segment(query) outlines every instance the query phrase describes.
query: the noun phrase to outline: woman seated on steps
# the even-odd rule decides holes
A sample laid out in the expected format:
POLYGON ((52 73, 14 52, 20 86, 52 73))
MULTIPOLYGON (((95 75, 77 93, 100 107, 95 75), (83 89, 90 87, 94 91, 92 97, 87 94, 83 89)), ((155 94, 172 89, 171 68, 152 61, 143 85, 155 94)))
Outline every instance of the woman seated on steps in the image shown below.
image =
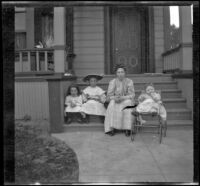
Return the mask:
POLYGON ((89 86, 84 89, 82 94, 83 98, 83 102, 84 102, 81 109, 82 113, 84 113, 83 117, 84 117, 85 122, 89 122, 89 115, 95 115, 100 116, 102 122, 104 121, 104 117, 106 112, 106 109, 104 105, 106 98, 105 91, 97 85, 97 82, 103 78, 102 76, 98 75, 87 75, 83 80, 84 82, 88 82, 89 84, 89 86))

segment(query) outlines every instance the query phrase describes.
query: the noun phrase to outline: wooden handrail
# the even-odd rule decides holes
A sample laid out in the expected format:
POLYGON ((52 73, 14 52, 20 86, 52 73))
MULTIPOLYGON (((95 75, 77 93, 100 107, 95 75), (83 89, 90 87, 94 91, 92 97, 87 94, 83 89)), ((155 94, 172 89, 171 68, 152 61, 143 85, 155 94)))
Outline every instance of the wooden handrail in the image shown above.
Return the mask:
POLYGON ((180 43, 178 46, 172 49, 170 49, 166 51, 163 53, 162 54, 163 57, 175 52, 176 52, 180 49, 182 45, 180 43))
POLYGON ((30 49, 15 49, 15 52, 24 52, 37 51, 54 51, 54 49, 52 48, 34 48, 30 49))

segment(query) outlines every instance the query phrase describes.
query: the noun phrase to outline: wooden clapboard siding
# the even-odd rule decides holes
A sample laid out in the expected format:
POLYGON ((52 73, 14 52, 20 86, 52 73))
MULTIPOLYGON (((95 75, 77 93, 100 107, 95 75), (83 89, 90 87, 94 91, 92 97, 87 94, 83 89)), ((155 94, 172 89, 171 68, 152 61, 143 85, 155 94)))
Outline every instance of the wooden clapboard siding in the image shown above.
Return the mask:
POLYGON ((31 116, 32 119, 48 119, 49 117, 49 101, 48 90, 48 86, 47 82, 43 81, 41 82, 15 82, 15 119, 22 119, 26 114, 31 116))
POLYGON ((104 73, 104 11, 103 7, 75 7, 74 10, 73 22, 74 28, 73 26, 74 34, 74 44, 73 42, 74 50, 75 55, 76 53, 76 57, 74 60, 74 66, 75 73, 81 75, 85 75, 89 73, 104 73))
POLYGON ((79 68, 79 69, 83 68, 84 70, 84 68, 99 69, 100 67, 100 69, 104 67, 104 65, 100 62, 96 63, 92 62, 82 62, 84 63, 80 62, 79 63, 77 62, 74 66, 75 68, 79 68))
POLYGON ((103 40, 104 38, 104 33, 103 32, 101 33, 86 33, 78 34, 74 35, 74 39, 75 43, 78 39, 78 41, 82 41, 83 39, 83 41, 88 40, 86 41, 95 40, 103 40))

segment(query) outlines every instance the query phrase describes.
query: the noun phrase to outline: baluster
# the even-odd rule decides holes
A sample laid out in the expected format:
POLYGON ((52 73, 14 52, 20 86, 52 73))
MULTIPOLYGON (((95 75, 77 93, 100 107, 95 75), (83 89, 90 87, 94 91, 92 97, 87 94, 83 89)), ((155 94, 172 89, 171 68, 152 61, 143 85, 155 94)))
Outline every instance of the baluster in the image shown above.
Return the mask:
POLYGON ((31 62, 30 55, 30 51, 27 51, 28 57, 28 71, 31 71, 31 63, 30 60, 31 62))
POLYGON ((22 52, 20 50, 19 55, 19 61, 20 71, 23 72, 23 68, 22 59, 22 52))
POLYGON ((178 52, 175 53, 175 58, 176 62, 175 66, 176 70, 178 67, 177 63, 178 65, 178 55, 177 57, 178 52))
POLYGON ((172 52, 171 59, 172 57, 171 62, 171 70, 174 70, 175 58, 174 52, 173 54, 172 52))
POLYGON ((48 66, 47 63, 48 65, 47 60, 47 51, 45 51, 45 71, 48 71, 48 66))
POLYGON ((36 51, 36 71, 39 71, 39 51, 36 51))

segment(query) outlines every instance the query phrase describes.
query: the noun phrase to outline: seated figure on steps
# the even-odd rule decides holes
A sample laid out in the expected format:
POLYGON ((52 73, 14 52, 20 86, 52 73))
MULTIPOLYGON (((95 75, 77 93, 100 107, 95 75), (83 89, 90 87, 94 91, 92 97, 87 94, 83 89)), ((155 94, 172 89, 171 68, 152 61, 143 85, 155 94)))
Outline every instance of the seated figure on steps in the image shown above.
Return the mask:
MULTIPOLYGON (((162 103, 161 98, 161 96, 159 92, 156 92, 154 87, 153 84, 149 84, 151 85, 147 85, 146 90, 142 92, 138 98, 139 103, 137 107, 136 106, 136 111, 139 113, 159 113, 157 114, 161 117, 162 121, 166 121, 167 117, 167 113, 165 108, 162 103)), ((142 117, 143 116, 139 115, 139 119, 141 124, 144 124, 146 121, 142 119, 142 117)))
POLYGON ((100 116, 101 119, 104 119, 106 111, 104 104, 106 100, 106 98, 105 91, 97 85, 97 82, 103 78, 102 76, 98 75, 87 75, 83 80, 84 82, 88 82, 89 84, 89 86, 84 89, 82 93, 83 100, 83 104, 81 110, 85 115, 82 117, 84 117, 86 122, 89 122, 88 118, 90 114, 91 115, 95 115, 100 116))
POLYGON ((79 87, 76 85, 70 85, 68 89, 66 98, 65 99, 65 107, 64 114, 66 118, 67 116, 67 124, 69 124, 73 121, 72 120, 73 117, 77 119, 77 121, 82 123, 83 119, 83 115, 85 115, 81 112, 82 102, 82 97, 80 93, 79 87))

